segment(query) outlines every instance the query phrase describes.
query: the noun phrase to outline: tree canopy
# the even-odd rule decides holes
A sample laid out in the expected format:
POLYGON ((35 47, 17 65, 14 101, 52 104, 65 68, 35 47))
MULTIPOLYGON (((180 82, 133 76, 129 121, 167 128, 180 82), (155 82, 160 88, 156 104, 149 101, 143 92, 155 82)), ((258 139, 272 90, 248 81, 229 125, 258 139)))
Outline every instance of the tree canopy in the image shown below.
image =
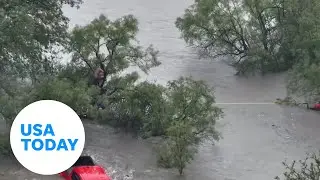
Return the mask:
POLYGON ((3 78, 13 76, 13 77, 30 78, 35 82, 39 77, 39 76, 49 72, 53 65, 51 61, 56 60, 56 48, 64 44, 67 36, 68 18, 63 13, 61 9, 64 4, 68 4, 72 6, 77 6, 82 2, 77 0, 62 0, 58 1, 52 0, 44 1, 28 0, 30 1, 16 0, 4 0, 0 2, 0 35, 0 70, 1 76, 0 83, 2 88, 9 92, 8 86, 4 82, 3 78))
MULTIPOLYGON (((221 117, 222 111, 214 105, 214 91, 204 82, 182 77, 163 86, 158 84, 138 81, 140 71, 147 74, 152 68, 161 64, 157 59, 158 51, 151 45, 145 48, 139 45, 136 36, 139 30, 138 21, 133 15, 127 15, 113 21, 102 14, 84 26, 77 26, 68 32, 69 21, 62 11, 64 5, 78 7, 83 2, 79 0, 39 1, 5 0, 0 3, 0 114, 10 126, 14 118, 23 107, 35 101, 46 99, 57 100, 73 108, 83 120, 92 120, 129 131, 145 138, 152 136, 162 136, 176 145, 183 143, 183 152, 175 151, 175 147, 172 143, 171 149, 177 157, 188 157, 187 159, 179 158, 174 161, 174 166, 181 172, 194 155, 188 149, 196 150, 200 142, 210 139, 219 140, 219 134, 215 128, 215 122, 221 117), (95 79, 94 73, 99 67, 104 73, 102 83, 91 83, 91 76, 95 79), (72 55, 67 64, 61 63, 62 57, 66 52, 72 55), (130 67, 138 67, 137 71, 130 71, 130 67), (185 137, 190 140, 184 142, 185 137)), ((0 135, 0 153, 11 154, 8 136, 0 135)))
MULTIPOLYGON (((306 1, 296 0, 196 0, 195 3, 186 10, 183 16, 178 18, 176 22, 176 26, 181 32, 183 37, 187 43, 198 48, 203 53, 213 58, 224 57, 228 57, 228 62, 237 69, 237 74, 242 74, 250 72, 259 72, 263 74, 273 72, 280 72, 290 70, 294 71, 289 77, 299 81, 300 89, 306 86, 305 82, 316 83, 311 80, 306 80, 304 67, 312 65, 318 66, 319 43, 320 33, 318 26, 320 23, 320 15, 318 9, 320 6, 320 2, 315 0, 306 1)), ((309 89, 304 89, 310 93, 315 90, 309 89)), ((297 91, 289 86, 295 93, 297 91)), ((312 84, 316 87, 320 84, 312 84)), ((317 77, 315 73, 312 77, 317 77)))
POLYGON ((316 26, 319 20, 316 9, 319 5, 319 1, 308 1, 308 2, 296 0, 292 1, 256 0, 244 0, 240 1, 230 0, 198 0, 188 9, 183 16, 177 19, 176 24, 181 31, 183 36, 187 42, 200 48, 211 54, 215 57, 229 55, 235 58, 234 65, 242 71, 246 71, 251 67, 255 70, 259 70, 262 72, 267 72, 275 69, 282 70, 286 70, 294 64, 295 58, 287 58, 285 53, 295 53, 290 50, 306 47, 300 43, 311 41, 318 37, 316 26), (244 63, 251 66, 241 67, 240 63, 244 63))
MULTIPOLYGON (((107 80, 111 80, 107 87, 112 92, 124 87, 110 87, 111 84, 117 84, 113 81, 119 81, 119 79, 112 76, 121 73, 130 66, 137 66, 146 73, 153 67, 160 65, 160 63, 157 59, 157 51, 151 46, 145 50, 134 42, 138 31, 138 22, 136 18, 131 15, 126 16, 111 22, 106 16, 102 15, 98 18, 93 20, 89 25, 82 27, 77 27, 71 32, 69 51, 73 54, 72 62, 81 65, 89 67, 92 74, 97 66, 104 70, 104 76, 103 83, 99 86, 103 88, 107 80)), ((136 74, 132 74, 132 76, 126 78, 131 79, 136 74)))

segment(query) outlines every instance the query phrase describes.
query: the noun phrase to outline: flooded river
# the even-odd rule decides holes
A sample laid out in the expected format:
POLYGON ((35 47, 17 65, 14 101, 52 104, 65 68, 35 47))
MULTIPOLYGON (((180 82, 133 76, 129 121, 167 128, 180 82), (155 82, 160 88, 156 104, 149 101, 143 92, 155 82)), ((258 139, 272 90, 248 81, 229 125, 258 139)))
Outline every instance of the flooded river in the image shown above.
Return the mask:
MULTIPOLYGON (((143 140, 135 139, 128 135, 116 132, 109 128, 90 124, 86 124, 87 146, 85 150, 89 153, 113 175, 114 179, 124 179, 132 177, 136 180, 244 180, 252 179, 259 180, 270 180, 283 171, 281 161, 288 159, 300 159, 304 157, 306 152, 314 151, 320 148, 320 114, 302 109, 285 107, 269 104, 252 105, 248 104, 237 105, 226 104, 220 105, 224 110, 226 116, 218 123, 218 128, 222 133, 224 138, 214 146, 210 144, 204 144, 193 162, 187 168, 183 177, 178 177, 176 171, 157 168, 155 164, 155 155, 152 149, 157 140, 143 140)), ((276 98, 285 96, 285 75, 275 75, 263 77, 241 78, 235 77, 233 69, 218 61, 200 60, 192 49, 187 47, 174 25, 175 19, 183 13, 185 8, 191 4, 192 0, 116 0, 88 0, 79 10, 66 8, 65 12, 71 19, 71 26, 77 24, 84 25, 88 23, 95 17, 102 13, 114 19, 126 14, 134 14, 139 20, 140 31, 138 38, 142 45, 154 44, 160 51, 160 58, 162 65, 152 70, 148 77, 144 75, 143 79, 154 80, 162 84, 183 75, 205 80, 216 89, 217 103, 252 103, 273 102, 276 98)), ((57 177, 38 177, 10 161, 4 161, 8 164, 0 163, 0 179, 19 180, 30 179, 57 179, 57 177)))

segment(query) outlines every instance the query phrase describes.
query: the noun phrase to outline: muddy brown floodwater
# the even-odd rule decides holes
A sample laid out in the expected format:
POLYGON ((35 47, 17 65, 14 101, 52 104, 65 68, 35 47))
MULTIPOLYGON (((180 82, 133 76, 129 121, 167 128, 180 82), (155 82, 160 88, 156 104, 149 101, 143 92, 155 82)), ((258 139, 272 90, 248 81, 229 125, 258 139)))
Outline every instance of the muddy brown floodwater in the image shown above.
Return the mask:
MULTIPOLYGON (((224 138, 214 146, 208 143, 203 145, 195 159, 187 168, 183 177, 178 177, 176 171, 157 168, 155 164, 155 155, 152 147, 156 140, 143 140, 135 139, 128 135, 116 132, 110 128, 86 123, 87 146, 85 151, 90 154, 112 174, 115 179, 122 179, 151 180, 246 180, 250 179, 271 180, 283 170, 281 162, 286 159, 290 160, 303 158, 306 152, 311 152, 319 149, 320 145, 320 113, 297 108, 292 108, 269 104, 253 105, 232 105, 218 105, 223 108, 226 115, 218 124, 218 128, 222 133, 224 138)), ((149 76, 142 77, 163 84, 182 75, 187 76, 191 75, 196 78, 205 80, 216 88, 217 103, 249 103, 272 102, 277 98, 285 96, 285 75, 275 75, 263 77, 241 78, 233 76, 233 69, 218 61, 200 60, 192 49, 187 47, 174 25, 175 19, 183 13, 184 9, 191 4, 192 0, 89 0, 78 10, 68 8, 64 9, 67 16, 71 17, 71 26, 77 24, 84 25, 88 23, 95 17, 102 13, 107 15, 112 19, 128 14, 134 14, 139 20, 140 31, 138 38, 142 45, 154 44, 160 51, 160 59, 163 64, 159 67, 153 69, 149 76)), ((55 177, 36 176, 10 160, 2 160, 0 167, 0 179, 16 180, 35 179, 59 179, 55 177)))

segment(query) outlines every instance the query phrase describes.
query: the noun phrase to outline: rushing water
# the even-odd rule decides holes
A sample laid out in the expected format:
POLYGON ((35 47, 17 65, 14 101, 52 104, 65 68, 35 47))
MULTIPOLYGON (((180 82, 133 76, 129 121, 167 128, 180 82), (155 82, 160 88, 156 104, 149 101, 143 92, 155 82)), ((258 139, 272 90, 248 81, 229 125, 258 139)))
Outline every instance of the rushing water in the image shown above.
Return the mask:
MULTIPOLYGON (((214 146, 210 144, 204 144, 201 148, 194 161, 187 168, 183 177, 178 177, 176 171, 157 168, 155 164, 155 155, 152 148, 158 140, 143 140, 135 139, 128 135, 116 132, 109 128, 91 124, 86 124, 87 145, 86 152, 94 156, 97 162, 103 165, 115 179, 125 179, 132 178, 138 180, 191 180, 195 179, 202 180, 246 180, 251 179, 270 180, 282 171, 281 161, 288 159, 300 159, 304 157, 305 153, 317 150, 320 146, 320 117, 319 113, 296 108, 283 107, 275 105, 232 105, 220 105, 224 110, 226 116, 218 123, 218 128, 222 133, 224 138, 214 146)), ((154 80, 162 84, 177 77, 191 75, 195 78, 205 80, 216 88, 217 103, 249 103, 272 102, 277 98, 286 96, 284 75, 275 75, 263 77, 240 78, 234 76, 233 69, 218 61, 211 61, 198 58, 194 51, 186 46, 174 24, 175 19, 183 13, 184 9, 191 4, 192 0, 119 0, 115 1, 109 0, 89 0, 78 10, 66 8, 65 12, 71 19, 71 26, 78 24, 83 26, 102 13, 114 19, 126 14, 134 14, 139 20, 140 31, 138 38, 142 45, 154 44, 160 51, 160 58, 162 65, 152 70, 148 77, 143 75, 143 79, 154 80)), ((55 176, 51 177, 39 177, 8 160, 0 164, 0 179, 18 180, 31 179, 59 179, 55 176)))

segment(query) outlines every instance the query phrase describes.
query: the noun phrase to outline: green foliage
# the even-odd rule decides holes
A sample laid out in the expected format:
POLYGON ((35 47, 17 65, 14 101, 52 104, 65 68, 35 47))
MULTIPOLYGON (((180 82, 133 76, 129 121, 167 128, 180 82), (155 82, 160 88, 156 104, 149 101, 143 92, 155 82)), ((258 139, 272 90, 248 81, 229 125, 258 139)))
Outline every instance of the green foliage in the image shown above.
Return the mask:
POLYGON ((89 77, 92 76, 91 71, 85 66, 77 66, 76 64, 72 63, 68 63, 67 65, 58 67, 58 78, 63 79, 65 79, 71 82, 76 83, 80 81, 88 80, 89 77))
POLYGON ((56 100, 64 103, 69 106, 74 110, 80 115, 86 114, 88 110, 91 106, 92 96, 89 92, 94 92, 94 90, 89 88, 86 82, 81 81, 76 83, 73 83, 67 80, 63 79, 52 79, 54 80, 45 81, 33 86, 26 100, 26 102, 30 103, 35 101, 44 100, 56 100))
POLYGON ((219 134, 215 129, 216 120, 217 120, 223 116, 222 110, 214 105, 215 99, 213 89, 208 86, 204 81, 197 81, 190 78, 184 78, 182 77, 177 80, 171 81, 168 84, 168 91, 167 95, 171 112, 169 112, 170 116, 170 122, 182 122, 193 127, 192 129, 194 136, 194 142, 200 143, 202 140, 207 139, 219 140, 219 134))
POLYGON ((0 113, 3 117, 8 125, 10 125, 13 120, 18 113, 23 107, 27 105, 24 100, 24 99, 27 95, 26 92, 23 92, 23 86, 20 86, 21 89, 14 91, 14 96, 11 96, 4 92, 5 91, 0 92, 0 113))
POLYGON ((300 104, 298 103, 291 97, 288 96, 283 99, 278 98, 275 103, 281 105, 283 105, 296 106, 300 104))
POLYGON ((299 163, 297 168, 297 161, 294 161, 290 164, 283 162, 283 164, 286 170, 283 174, 283 179, 278 176, 274 179, 279 180, 319 180, 320 176, 320 159, 319 154, 314 153, 309 155, 303 160, 299 160, 298 163, 299 163))
POLYGON ((289 73, 290 78, 288 82, 288 91, 290 94, 294 94, 303 97, 310 103, 312 103, 320 101, 320 64, 314 64, 310 65, 298 65, 293 68, 289 73))
MULTIPOLYGON (((29 85, 28 79, 33 83, 38 81, 44 76, 54 75, 56 59, 58 56, 56 48, 64 44, 67 36, 68 20, 63 14, 62 9, 63 4, 68 4, 72 6, 77 6, 82 2, 78 0, 62 0, 58 1, 54 0, 43 1, 31 0, 27 1, 19 0, 2 0, 0 3, 0 88, 0 113, 5 119, 9 126, 17 114, 26 104, 25 98, 29 96, 25 88, 29 85)), ((11 152, 7 136, 4 135, 0 142, 0 149, 1 153, 7 153, 11 152)))
POLYGON ((0 68, 1 76, 12 77, 30 78, 33 80, 37 80, 37 78, 43 74, 47 74, 52 64, 50 61, 57 57, 57 53, 56 48, 64 43, 67 36, 68 20, 63 14, 62 9, 63 4, 78 5, 82 2, 75 0, 62 0, 58 1, 54 0, 42 1, 32 0, 28 1, 18 0, 4 0, 0 2, 0 30, 1 34, 0 43, 0 68))
POLYGON ((251 72, 260 72, 263 74, 271 72, 277 72, 290 70, 288 82, 288 91, 290 96, 294 95, 303 96, 312 103, 316 100, 320 100, 319 91, 319 80, 320 48, 320 31, 318 27, 320 23, 320 1, 314 0, 306 1, 294 0, 196 0, 194 4, 188 8, 183 16, 177 19, 176 24, 186 42, 191 45, 198 48, 203 53, 213 58, 224 56, 228 58, 229 63, 235 67, 238 75, 251 72))
MULTIPOLYGON (((103 123, 133 131, 143 137, 162 136, 167 138, 166 150, 169 154, 163 159, 169 163, 168 167, 176 167, 181 175, 186 165, 192 160, 199 144, 208 139, 219 140, 219 134, 215 129, 216 120, 222 116, 222 111, 213 105, 215 101, 212 90, 202 81, 196 81, 189 78, 182 78, 169 82, 166 87, 152 83, 146 82, 138 83, 139 76, 137 72, 127 73, 128 68, 137 67, 145 73, 161 63, 157 60, 158 52, 151 46, 145 49, 138 45, 136 38, 138 31, 138 21, 134 16, 128 15, 114 21, 109 20, 106 16, 102 15, 83 27, 77 26, 69 35, 67 32, 68 20, 63 14, 61 9, 64 4, 79 6, 80 1, 65 0, 55 1, 49 0, 44 2, 15 0, 0 2, 0 47, 0 114, 5 118, 9 125, 20 110, 30 103, 40 100, 56 100, 64 103, 71 107, 82 117, 91 118, 103 123), (103 68, 105 77, 101 85, 97 86, 90 82, 90 78, 97 67, 103 68), (59 53, 64 52, 58 47, 64 47, 68 53, 72 54, 71 62, 66 65, 59 63, 59 53), (98 109, 97 103, 105 105, 105 109, 98 109)), ((0 137, 0 153, 11 153, 7 136, 0 137)))
POLYGON ((168 83, 167 98, 169 108, 167 113, 169 117, 168 125, 166 131, 166 135, 168 138, 166 144, 161 148, 158 158, 158 165, 165 167, 172 167, 177 168, 180 174, 182 174, 185 167, 193 158, 199 144, 206 140, 219 140, 220 135, 215 128, 216 121, 223 116, 222 110, 214 105, 215 101, 212 88, 211 90, 207 84, 202 81, 196 81, 190 78, 181 78, 168 83))
POLYGON ((12 153, 10 145, 9 137, 5 135, 1 135, 0 133, 0 155, 4 155, 8 156, 12 155, 12 153))
POLYGON ((190 163, 194 156, 197 151, 198 139, 196 139, 193 132, 194 130, 192 126, 186 122, 180 122, 173 123, 167 130, 167 136, 169 136, 169 140, 167 140, 165 146, 161 147, 160 153, 158 156, 158 163, 161 167, 170 168, 174 168, 178 169, 179 174, 182 175, 184 169, 188 163, 190 163))
POLYGON ((291 0, 242 0, 238 1, 232 0, 196 0, 194 4, 186 10, 185 14, 176 20, 176 25, 181 32, 185 40, 190 44, 199 48, 206 53, 214 57, 226 56, 232 58, 231 64, 235 66, 239 73, 243 73, 251 71, 259 71, 263 73, 287 70, 297 63, 304 60, 306 56, 314 56, 314 52, 319 49, 319 46, 314 46, 319 39, 320 33, 317 26, 320 15, 318 9, 320 5, 319 1, 313 0, 309 1, 291 0))
POLYGON ((171 150, 172 149, 171 146, 173 145, 169 144, 169 141, 167 140, 160 145, 157 150, 157 164, 159 167, 166 168, 173 168, 174 166, 174 161, 172 157, 174 157, 174 156, 171 150))
POLYGON ((147 82, 143 82, 135 87, 134 91, 129 94, 129 104, 127 104, 130 108, 132 113, 135 114, 136 120, 140 120, 142 125, 141 129, 144 137, 164 135, 167 124, 167 113, 168 109, 166 99, 165 101, 164 94, 166 89, 160 85, 152 84, 147 82))
POLYGON ((199 48, 208 54, 214 57, 226 56, 230 56, 234 59, 232 63, 238 70, 241 73, 258 70, 264 73, 266 71, 274 69, 267 66, 277 63, 273 54, 279 41, 279 37, 272 35, 274 33, 273 26, 271 22, 276 20, 272 9, 266 7, 270 6, 271 1, 253 0, 243 0, 239 1, 231 0, 197 0, 194 5, 187 9, 183 17, 177 19, 176 25, 182 33, 182 35, 188 43, 199 48))
POLYGON ((166 109, 167 103, 164 98, 165 88, 159 85, 153 84, 146 82, 142 82, 131 88, 120 92, 122 93, 115 93, 111 96, 107 97, 103 104, 107 104, 107 107, 104 113, 109 115, 104 117, 103 121, 117 127, 124 127, 128 130, 140 133, 141 136, 145 137, 163 135, 166 124, 167 116, 166 118, 167 107, 166 109))
POLYGON ((93 20, 90 24, 83 27, 75 27, 70 36, 70 41, 68 51, 72 53, 73 56, 72 61, 81 66, 87 66, 94 73, 95 68, 99 67, 103 69, 105 73, 105 77, 101 86, 101 89, 106 89, 105 91, 113 92, 115 89, 120 90, 117 86, 117 84, 104 83, 115 76, 117 76, 130 66, 136 66, 147 73, 149 69, 160 64, 157 58, 157 51, 154 50, 152 46, 144 50, 140 46, 136 45, 136 35, 138 31, 138 21, 134 16, 128 15, 114 21, 109 20, 106 16, 100 14, 100 17, 93 20))
MULTIPOLYGON (((137 44, 136 37, 138 30, 138 22, 136 18, 131 15, 125 16, 114 21, 109 20, 106 16, 102 15, 95 19, 88 25, 82 27, 78 26, 71 32, 70 37, 69 45, 67 50, 72 53, 72 64, 78 69, 83 71, 72 72, 79 75, 93 73, 96 67, 104 69, 105 77, 101 86, 100 84, 100 95, 92 98, 94 103, 103 103, 107 108, 103 110, 99 110, 97 115, 95 116, 99 121, 110 124, 117 127, 125 127, 136 132, 142 132, 143 136, 147 136, 159 134, 163 134, 163 128, 160 127, 163 115, 162 105, 164 102, 162 95, 163 88, 159 86, 145 82, 141 84, 135 85, 140 75, 136 72, 125 74, 125 70, 130 67, 135 66, 139 67, 143 72, 147 73, 151 68, 160 64, 157 58, 157 53, 151 45, 145 50, 137 44), (85 72, 85 67, 89 70, 85 72)), ((74 67, 68 69, 68 75, 74 67)))
POLYGON ((289 49, 291 54, 290 56, 293 60, 297 62, 294 67, 289 73, 288 86, 288 91, 292 96, 292 94, 297 96, 304 97, 309 103, 313 103, 320 100, 320 93, 319 89, 320 85, 319 79, 320 59, 320 42, 319 44, 320 34, 319 29, 316 25, 320 23, 320 12, 317 10, 320 6, 320 1, 311 0, 306 2, 294 1, 290 2, 290 11, 288 10, 290 16, 287 19, 286 24, 290 25, 286 30, 285 38, 288 43, 286 45, 289 49))

